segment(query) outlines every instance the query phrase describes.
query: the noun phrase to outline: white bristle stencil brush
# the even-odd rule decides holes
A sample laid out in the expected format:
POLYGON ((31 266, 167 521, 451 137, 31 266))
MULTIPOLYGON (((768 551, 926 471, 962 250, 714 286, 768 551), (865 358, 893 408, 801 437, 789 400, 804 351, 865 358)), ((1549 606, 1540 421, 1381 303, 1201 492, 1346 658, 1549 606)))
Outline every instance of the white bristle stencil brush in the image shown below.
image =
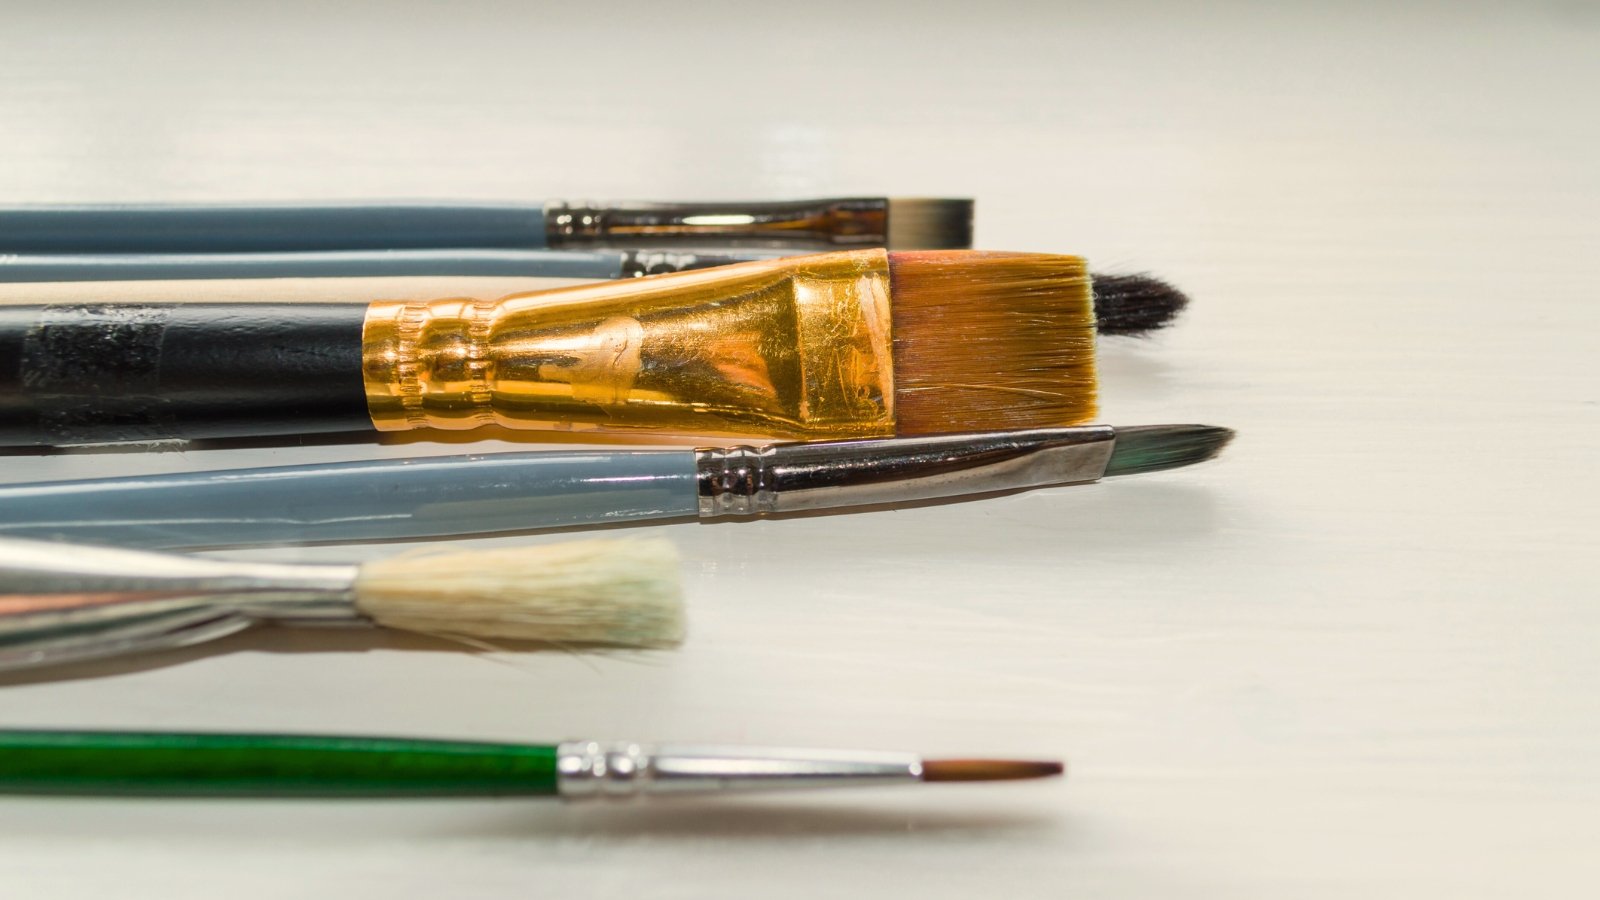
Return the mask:
POLYGON ((664 539, 594 539, 486 550, 411 553, 356 565, 255 563, 129 549, 16 539, 0 539, 0 672, 189 646, 236 632, 257 623, 380 626, 444 637, 544 642, 556 645, 651 648, 672 647, 683 640, 684 618, 678 559, 672 544, 664 539))

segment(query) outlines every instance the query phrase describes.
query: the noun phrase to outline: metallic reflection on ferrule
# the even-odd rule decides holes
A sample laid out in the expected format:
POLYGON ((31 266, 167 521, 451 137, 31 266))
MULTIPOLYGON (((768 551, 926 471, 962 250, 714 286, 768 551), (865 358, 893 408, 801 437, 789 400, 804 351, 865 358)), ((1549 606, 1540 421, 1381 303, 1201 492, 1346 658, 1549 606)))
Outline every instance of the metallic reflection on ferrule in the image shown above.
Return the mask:
POLYGON ((893 434, 894 392, 887 252, 866 250, 757 262, 516 295, 492 301, 457 298, 374 302, 368 309, 363 336, 363 366, 369 413, 380 430, 427 428, 460 430, 492 425, 521 429, 678 433, 754 438, 833 439, 893 434))
POLYGON ((1114 431, 1109 425, 1006 432, 699 449, 696 454, 699 517, 759 515, 935 499, 1094 481, 1102 477, 1114 447, 1114 431))
POLYGON ((686 745, 653 745, 630 742, 575 741, 557 746, 558 793, 568 799, 621 799, 647 795, 783 789, 876 784, 914 783, 920 780, 923 770, 919 756, 900 753, 873 753, 686 745))
POLYGON ((712 203, 551 203, 545 207, 545 232, 550 247, 558 249, 576 248, 676 246, 759 247, 821 251, 825 250, 884 246, 888 238, 888 202, 886 198, 832 198, 815 200, 712 203))

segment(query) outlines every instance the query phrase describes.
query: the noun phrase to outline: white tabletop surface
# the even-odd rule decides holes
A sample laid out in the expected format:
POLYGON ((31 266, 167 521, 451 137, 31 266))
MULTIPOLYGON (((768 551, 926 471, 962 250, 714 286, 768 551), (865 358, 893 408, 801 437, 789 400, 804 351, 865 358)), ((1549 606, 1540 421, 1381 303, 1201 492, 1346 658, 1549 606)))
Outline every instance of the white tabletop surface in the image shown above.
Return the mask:
MULTIPOLYGON (((626 5, 272 3, 226 12, 207 4, 10 3, 0 30, 0 202, 435 197, 793 197, 824 194, 973 195, 982 247, 1082 252, 1101 270, 1152 270, 1192 291, 1194 308, 1168 335, 1103 343, 1104 420, 1114 423, 1212 422, 1241 432, 1223 460, 1200 468, 963 504, 794 521, 663 527, 684 552, 693 634, 681 651, 590 657, 528 651, 489 658, 422 641, 266 632, 180 655, 0 681, 0 725, 344 731, 531 740, 591 736, 1068 756, 1065 782, 595 808, 524 802, 264 802, 0 799, 0 895, 21 898, 1056 896, 1060 897, 1591 897, 1600 874, 1600 580, 1596 577, 1600 204, 1600 10, 1588 3, 1260 6, 1123 3, 940 4, 626 5)), ((446 451, 460 446, 414 441, 248 449, 0 456, 4 482, 446 451)), ((252 559, 343 560, 393 552, 393 546, 249 550, 252 559)))

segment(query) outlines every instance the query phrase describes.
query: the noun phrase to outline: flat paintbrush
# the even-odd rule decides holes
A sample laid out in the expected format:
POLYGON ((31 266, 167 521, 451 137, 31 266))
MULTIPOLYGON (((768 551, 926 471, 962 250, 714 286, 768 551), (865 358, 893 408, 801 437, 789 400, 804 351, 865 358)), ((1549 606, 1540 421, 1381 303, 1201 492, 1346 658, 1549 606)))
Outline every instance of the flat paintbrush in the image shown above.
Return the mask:
POLYGON ((1064 426, 1088 420, 1095 410, 1095 318, 1089 274, 1079 257, 967 251, 898 252, 865 250, 772 260, 516 295, 492 301, 464 298, 345 304, 200 303, 0 306, 0 357, 16 361, 0 371, 0 444, 53 444, 428 428, 464 430, 483 426, 813 440, 1064 426))
POLYGON ((537 745, 349 736, 154 732, 0 730, 0 792, 15 794, 196 797, 412 797, 549 796, 566 800, 609 799, 940 782, 984 782, 1041 778, 1063 775, 1064 765, 1054 760, 926 759, 913 754, 582 741, 537 745))
POLYGON ((1100 478, 1184 466, 1214 457, 1233 435, 1225 428, 1196 425, 1098 427, 683 450, 603 451, 538 451, 358 461, 0 486, 0 534, 148 546, 195 547, 277 542, 354 541, 416 538, 692 517, 715 518, 802 512, 953 498, 1095 481, 1100 478))
POLYGON ((421 202, 292 204, 103 204, 0 207, 0 253, 229 253, 419 249, 573 249, 664 246, 789 248, 815 251, 839 248, 956 249, 971 247, 973 201, 964 199, 866 197, 754 202, 480 203, 421 202))
POLYGON ((662 647, 677 644, 683 636, 683 611, 677 558, 671 544, 662 539, 576 541, 519 548, 407 554, 356 565, 254 563, 117 548, 0 538, 0 670, 13 670, 185 646, 228 635, 257 623, 376 626, 480 640, 534 640, 565 646, 662 647))

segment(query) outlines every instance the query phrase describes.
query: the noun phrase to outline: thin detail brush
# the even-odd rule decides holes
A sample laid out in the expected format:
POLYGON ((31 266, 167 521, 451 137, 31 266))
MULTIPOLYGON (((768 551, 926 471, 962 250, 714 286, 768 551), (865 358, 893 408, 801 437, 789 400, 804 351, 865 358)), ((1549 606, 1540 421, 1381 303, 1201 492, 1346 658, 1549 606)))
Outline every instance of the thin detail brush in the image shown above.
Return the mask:
POLYGON ((903 784, 1024 780, 1062 776, 1065 766, 1056 760, 928 759, 912 754, 584 741, 539 745, 344 736, 154 732, 0 730, 0 792, 16 794, 137 796, 326 797, 549 796, 571 801, 903 784))
POLYGON ((1095 323, 1090 281, 1082 259, 1069 256, 958 251, 894 252, 863 250, 758 262, 516 295, 489 302, 465 298, 381 301, 367 304, 211 303, 0 306, 0 354, 19 362, 0 373, 0 444, 59 444, 429 428, 465 430, 491 425, 530 430, 585 430, 813 440, 1065 426, 1086 421, 1095 410, 1095 323))
POLYGON ((780 201, 684 203, 412 203, 100 205, 26 206, 0 208, 0 253, 233 253, 427 249, 574 249, 688 246, 697 248, 758 247, 819 251, 838 248, 955 249, 971 247, 973 202, 966 199, 876 197, 780 201))
POLYGON ((248 563, 127 549, 0 538, 0 670, 12 670, 190 645, 229 634, 259 623, 380 626, 443 636, 624 647, 666 647, 682 641, 684 625, 677 556, 666 540, 588 540, 506 549, 410 554, 354 565, 248 563))
POLYGON ((1131 428, 1093 427, 689 450, 601 451, 537 451, 361 461, 0 486, 0 534, 171 547, 194 547, 283 542, 403 539, 693 517, 710 518, 779 514, 953 498, 1088 482, 1104 477, 1190 465, 1215 457, 1233 436, 1229 429, 1191 424, 1131 428))

